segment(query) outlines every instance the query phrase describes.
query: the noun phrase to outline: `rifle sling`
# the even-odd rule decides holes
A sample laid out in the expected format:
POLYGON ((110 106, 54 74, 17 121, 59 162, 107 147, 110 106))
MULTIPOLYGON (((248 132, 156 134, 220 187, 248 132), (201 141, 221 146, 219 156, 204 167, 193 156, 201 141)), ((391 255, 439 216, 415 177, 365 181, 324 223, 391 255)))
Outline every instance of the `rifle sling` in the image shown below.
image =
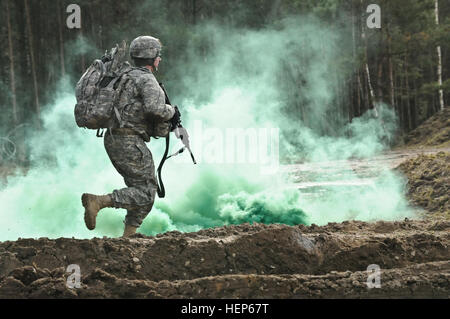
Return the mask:
POLYGON ((170 136, 170 132, 166 137, 166 144, 165 151, 162 158, 157 170, 158 175, 157 186, 157 193, 160 199, 165 197, 165 190, 161 175, 163 166, 165 161, 166 161, 169 149, 170 136))

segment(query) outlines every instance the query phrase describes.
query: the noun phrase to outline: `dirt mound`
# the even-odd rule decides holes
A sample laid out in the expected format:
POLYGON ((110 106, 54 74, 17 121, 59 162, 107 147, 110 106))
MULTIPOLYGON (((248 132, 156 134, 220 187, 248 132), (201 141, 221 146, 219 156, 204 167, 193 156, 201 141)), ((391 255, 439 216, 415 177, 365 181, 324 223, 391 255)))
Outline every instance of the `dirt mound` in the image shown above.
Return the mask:
POLYGON ((448 298, 450 291, 450 221, 406 221, 400 222, 382 222, 372 223, 356 222, 332 223, 325 226, 299 226, 247 224, 203 230, 195 233, 170 232, 154 237, 139 235, 129 239, 109 238, 86 240, 62 238, 54 240, 45 239, 24 239, 0 243, 0 297, 67 298, 89 298, 93 297, 118 298, 292 298, 343 297, 353 298, 364 297, 437 297, 448 298), (66 286, 66 267, 71 264, 79 265, 81 272, 81 288, 71 289, 66 286), (367 289, 367 266, 377 264, 381 269, 381 289, 367 289))
POLYGON ((436 212, 441 213, 448 218, 450 214, 450 153, 446 152, 440 152, 436 154, 421 155, 401 163, 398 167, 408 178, 408 196, 413 203, 422 207, 429 212, 436 212))
POLYGON ((404 140, 406 146, 423 146, 446 147, 450 147, 450 107, 446 107, 444 110, 437 113, 427 120, 422 124, 407 135, 404 140))

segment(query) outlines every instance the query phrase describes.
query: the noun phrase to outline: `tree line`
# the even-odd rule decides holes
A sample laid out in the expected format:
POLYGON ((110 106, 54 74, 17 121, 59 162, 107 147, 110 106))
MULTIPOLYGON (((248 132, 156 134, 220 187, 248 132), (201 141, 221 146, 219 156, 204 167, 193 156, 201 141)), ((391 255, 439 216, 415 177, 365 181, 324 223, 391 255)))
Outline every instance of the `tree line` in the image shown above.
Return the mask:
MULTIPOLYGON (((365 10, 373 0, 251 0, 247 1, 189 0, 159 1, 131 0, 127 1, 99 0, 78 0, 77 4, 82 8, 82 27, 78 29, 69 29, 66 24, 67 13, 65 8, 74 1, 57 0, 3 0, 0 4, 2 46, 0 64, 0 104, 2 115, 0 125, 0 135, 14 143, 17 151, 11 159, 26 162, 25 135, 19 133, 25 126, 35 130, 40 130, 42 107, 52 99, 59 80, 67 76, 72 86, 92 60, 98 56, 98 49, 106 49, 122 39, 132 40, 131 35, 146 34, 150 30, 168 35, 168 40, 172 43, 168 59, 182 59, 184 44, 196 37, 185 30, 205 21, 214 20, 224 25, 257 29, 285 16, 296 14, 314 14, 327 23, 334 21, 347 31, 352 46, 350 55, 337 62, 336 70, 342 69, 351 70, 350 74, 336 90, 336 102, 339 106, 339 117, 348 123, 369 109, 376 109, 377 103, 382 102, 394 108, 400 120, 401 133, 407 133, 448 104, 450 99, 450 2, 441 0, 378 0, 376 4, 381 8, 381 29, 368 29, 366 21, 370 13, 365 10)), ((9 145, 3 137, 3 153, 0 157, 0 163, 6 159, 9 145)), ((302 104, 295 106, 301 120, 302 104)))

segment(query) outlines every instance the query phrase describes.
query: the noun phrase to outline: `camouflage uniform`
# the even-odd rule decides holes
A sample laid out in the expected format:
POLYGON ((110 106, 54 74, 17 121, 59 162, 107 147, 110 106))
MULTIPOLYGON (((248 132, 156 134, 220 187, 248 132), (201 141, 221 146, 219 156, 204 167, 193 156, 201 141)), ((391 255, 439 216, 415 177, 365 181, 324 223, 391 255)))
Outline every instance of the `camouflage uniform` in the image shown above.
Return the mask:
POLYGON ((151 136, 163 136, 169 134, 169 125, 166 121, 172 118, 174 114, 174 107, 165 104, 165 96, 154 75, 147 68, 133 68, 124 75, 119 86, 121 91, 117 107, 121 119, 120 123, 105 134, 104 145, 110 159, 115 168, 123 177, 127 187, 113 191, 112 196, 114 207, 128 209, 124 224, 139 227, 152 208, 155 199, 157 184, 155 173, 155 168, 152 155, 144 142, 149 142, 151 136))

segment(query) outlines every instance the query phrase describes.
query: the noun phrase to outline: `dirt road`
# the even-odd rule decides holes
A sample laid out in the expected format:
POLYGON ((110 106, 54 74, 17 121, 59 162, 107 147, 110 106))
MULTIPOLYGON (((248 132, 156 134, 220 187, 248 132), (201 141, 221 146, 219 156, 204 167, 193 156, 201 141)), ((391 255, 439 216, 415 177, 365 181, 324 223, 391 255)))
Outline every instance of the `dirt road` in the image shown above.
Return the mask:
POLYGON ((353 186, 357 188, 370 185, 380 172, 387 169, 394 169, 401 163, 422 154, 435 154, 441 152, 450 152, 450 148, 436 148, 408 149, 404 148, 385 152, 377 156, 365 159, 361 159, 355 158, 346 160, 334 161, 327 161, 311 163, 283 165, 283 171, 293 176, 293 181, 298 189, 307 194, 310 189, 312 194, 320 194, 320 188, 346 186, 346 187, 353 186))

